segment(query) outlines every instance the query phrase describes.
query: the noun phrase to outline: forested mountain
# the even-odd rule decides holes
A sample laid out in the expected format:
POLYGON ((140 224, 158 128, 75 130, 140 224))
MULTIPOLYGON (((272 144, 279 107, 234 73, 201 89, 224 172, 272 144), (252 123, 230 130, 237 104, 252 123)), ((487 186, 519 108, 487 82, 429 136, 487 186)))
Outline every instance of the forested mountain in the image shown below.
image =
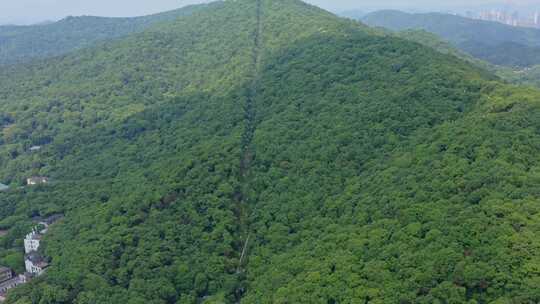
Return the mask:
POLYGON ((295 0, 240 0, 219 2, 196 13, 121 39, 50 60, 0 69, 0 105, 2 137, 0 148, 0 182, 9 183, 12 190, 0 194, 0 228, 10 231, 2 240, 1 262, 16 262, 20 236, 31 226, 30 218, 62 212, 66 218, 51 228, 44 240, 44 253, 52 263, 44 276, 10 292, 7 303, 156 303, 535 303, 540 301, 540 220, 540 92, 496 82, 491 74, 455 57, 398 37, 389 36, 295 0), (31 175, 50 177, 49 185, 18 188, 31 175), (33 144, 43 146, 39 153, 28 151, 33 144))
POLYGON ((406 30, 399 32, 385 32, 389 35, 394 35, 408 40, 413 41, 432 48, 442 53, 451 55, 466 61, 479 68, 490 72, 504 80, 512 84, 534 86, 540 88, 540 65, 526 68, 513 68, 491 64, 487 62, 474 57, 460 50, 436 35, 423 30, 406 30))
POLYGON ((540 88, 540 65, 539 65, 521 70, 500 70, 498 73, 501 77, 510 81, 514 83, 535 86, 540 88))
POLYGON ((181 16, 185 16, 204 8, 207 5, 195 5, 185 7, 181 9, 153 15, 129 18, 110 18, 89 16, 73 17, 68 17, 57 22, 26 26, 0 26, 0 65, 26 62, 30 60, 62 55, 74 50, 91 46, 100 41, 126 36, 131 33, 140 32, 156 23, 174 20, 181 16))
POLYGON ((515 27, 496 22, 476 20, 448 14, 437 13, 415 14, 389 10, 375 12, 364 16, 361 20, 369 25, 382 27, 397 31, 412 29, 421 29, 435 34, 450 42, 455 46, 473 56, 497 65, 516 67, 528 67, 540 64, 540 30, 529 28, 515 27))
POLYGON ((476 58, 458 49, 448 42, 436 35, 432 33, 428 32, 424 30, 406 30, 398 32, 387 32, 401 38, 416 42, 434 49, 439 52, 445 54, 452 55, 456 57, 469 62, 478 67, 493 71, 495 70, 495 66, 486 62, 476 58))

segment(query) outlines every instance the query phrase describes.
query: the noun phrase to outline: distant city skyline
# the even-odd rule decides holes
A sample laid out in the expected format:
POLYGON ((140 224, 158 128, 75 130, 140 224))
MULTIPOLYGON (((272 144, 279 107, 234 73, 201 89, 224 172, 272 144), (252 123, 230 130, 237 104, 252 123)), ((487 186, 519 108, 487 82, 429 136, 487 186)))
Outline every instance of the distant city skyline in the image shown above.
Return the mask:
MULTIPOLYGON (((203 0, 156 0, 152 1, 142 0, 117 0, 113 1, 105 0, 82 1, 64 0, 4 0, 0 5, 0 24, 31 24, 46 21, 55 21, 68 16, 90 15, 114 17, 125 17, 146 15, 179 8, 186 5, 210 2, 203 0)), ((419 0, 306 0, 310 3, 335 12, 350 10, 365 10, 370 11, 380 9, 399 9, 411 11, 430 11, 463 10, 486 6, 534 6, 540 9, 540 4, 538 0, 515 0, 511 1, 475 0, 451 0, 443 1, 419 0)))
POLYGON ((523 11, 503 10, 491 9, 493 10, 487 10, 476 12, 470 11, 466 12, 464 16, 470 18, 483 20, 488 21, 493 21, 513 26, 529 27, 540 28, 540 11, 532 9, 523 11))

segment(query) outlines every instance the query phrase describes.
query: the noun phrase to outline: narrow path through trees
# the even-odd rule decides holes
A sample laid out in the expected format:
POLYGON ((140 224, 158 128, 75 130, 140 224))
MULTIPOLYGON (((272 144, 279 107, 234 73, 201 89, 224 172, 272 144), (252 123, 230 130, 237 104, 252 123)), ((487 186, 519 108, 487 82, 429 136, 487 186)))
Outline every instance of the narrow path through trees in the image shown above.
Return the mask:
POLYGON ((252 52, 252 79, 246 93, 247 94, 244 109, 244 120, 245 126, 241 141, 241 155, 239 173, 239 186, 235 194, 237 221, 238 219, 238 231, 239 257, 237 269, 237 273, 240 281, 239 288, 236 292, 237 297, 238 303, 245 292, 245 287, 243 283, 245 276, 245 270, 249 247, 250 236, 249 209, 249 200, 248 193, 250 169, 255 156, 255 148, 253 144, 253 138, 256 127, 256 100, 260 83, 260 78, 259 80, 262 42, 261 44, 263 27, 262 20, 262 0, 256 0, 256 25, 253 34, 254 42, 252 52))

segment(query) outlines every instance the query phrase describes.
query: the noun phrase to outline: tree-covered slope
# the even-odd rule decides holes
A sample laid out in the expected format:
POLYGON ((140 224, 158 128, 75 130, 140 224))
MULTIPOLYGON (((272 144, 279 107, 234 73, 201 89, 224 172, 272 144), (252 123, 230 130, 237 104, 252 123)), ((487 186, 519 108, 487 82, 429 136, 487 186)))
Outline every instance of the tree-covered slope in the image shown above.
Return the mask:
POLYGON ((420 43, 421 44, 432 48, 441 53, 451 55, 471 63, 477 67, 492 71, 496 71, 496 66, 489 63, 476 58, 458 49, 451 44, 440 37, 432 33, 428 32, 424 30, 405 30, 398 32, 391 32, 388 34, 393 34, 401 38, 420 43))
MULTIPOLYGON (((461 64, 429 52, 423 48, 391 39, 372 39, 364 37, 358 40, 315 40, 284 56, 272 79, 282 79, 276 87, 279 92, 268 91, 261 98, 263 111, 256 137, 258 165, 253 185, 258 203, 253 218, 260 243, 250 260, 252 288, 246 299, 250 303, 265 297, 266 302, 341 303, 372 302, 376 303, 487 302, 498 300, 537 301, 534 285, 539 277, 529 269, 537 263, 535 227, 511 230, 513 218, 526 215, 510 206, 533 208, 538 204, 537 171, 526 169, 538 166, 538 96, 538 92, 493 92, 493 84, 475 80, 475 74, 461 64), (312 86, 323 78, 326 85, 318 90, 312 86), (491 208, 509 208, 499 214, 491 208), (506 249, 521 245, 527 246, 522 250, 506 249), (322 51, 317 45, 333 45, 322 51), (342 74, 332 70, 338 65, 342 74)), ((522 220, 518 225, 529 226, 535 222, 522 220)))
POLYGON ((73 17, 68 17, 57 22, 26 26, 0 26, 0 65, 27 62, 31 60, 56 56, 65 54, 71 51, 91 46, 101 41, 122 37, 131 33, 140 32, 157 23, 171 21, 177 18, 191 14, 205 7, 207 5, 194 5, 163 13, 141 17, 125 18, 110 18, 89 16, 73 17))
POLYGON ((455 56, 442 54, 420 44, 374 32, 357 23, 341 19, 296 0, 224 1, 195 14, 130 37, 52 60, 0 71, 0 101, 3 135, 0 151, 0 179, 14 189, 1 195, 1 226, 11 233, 1 244, 15 259, 20 236, 32 216, 63 212, 66 218, 52 228, 45 239, 44 253, 52 259, 47 274, 11 292, 7 303, 438 303, 538 303, 538 204, 540 129, 540 92, 505 86, 455 56), (17 188, 29 174, 52 177, 48 186, 17 188), (39 153, 30 153, 27 149, 36 143, 44 146, 39 153))
POLYGON ((518 70, 503 70, 499 72, 500 76, 512 82, 522 84, 529 85, 537 87, 540 87, 540 65, 529 68, 518 70))
POLYGON ((525 67, 540 64, 540 29, 515 27, 495 22, 475 20, 453 15, 437 13, 419 14, 413 14, 397 11, 379 11, 363 16, 362 21, 372 26, 384 27, 396 31, 411 29, 421 29, 435 34, 450 42, 455 46, 473 56, 498 65, 525 67))
POLYGON ((422 30, 406 30, 395 33, 388 33, 391 35, 396 35, 401 38, 420 43, 421 44, 432 48, 444 54, 449 54, 469 62, 478 68, 483 69, 492 73, 504 80, 512 84, 534 86, 540 88, 540 66, 536 66, 524 68, 514 68, 492 64, 474 57, 460 50, 436 35, 422 30))

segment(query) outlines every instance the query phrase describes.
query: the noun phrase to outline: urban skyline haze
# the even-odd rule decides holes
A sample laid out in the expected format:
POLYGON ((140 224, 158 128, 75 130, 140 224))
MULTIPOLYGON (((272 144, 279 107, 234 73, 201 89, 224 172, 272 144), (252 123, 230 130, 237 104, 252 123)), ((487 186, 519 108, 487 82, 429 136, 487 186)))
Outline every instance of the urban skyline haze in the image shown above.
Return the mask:
MULTIPOLYGON (((3 0, 0 4, 0 24, 31 24, 49 20, 54 21, 69 16, 92 15, 97 16, 120 17, 138 16, 161 12, 178 8, 186 5, 210 2, 202 0, 155 0, 150 2, 146 0, 117 0, 113 1, 105 0, 82 1, 64 0, 3 0)), ((484 0, 449 0, 443 1, 421 0, 308 0, 307 2, 335 12, 349 10, 370 10, 394 8, 399 9, 425 11, 446 10, 461 7, 465 9, 490 4, 509 5, 516 6, 531 5, 540 6, 539 0, 514 0, 510 1, 484 0)))

